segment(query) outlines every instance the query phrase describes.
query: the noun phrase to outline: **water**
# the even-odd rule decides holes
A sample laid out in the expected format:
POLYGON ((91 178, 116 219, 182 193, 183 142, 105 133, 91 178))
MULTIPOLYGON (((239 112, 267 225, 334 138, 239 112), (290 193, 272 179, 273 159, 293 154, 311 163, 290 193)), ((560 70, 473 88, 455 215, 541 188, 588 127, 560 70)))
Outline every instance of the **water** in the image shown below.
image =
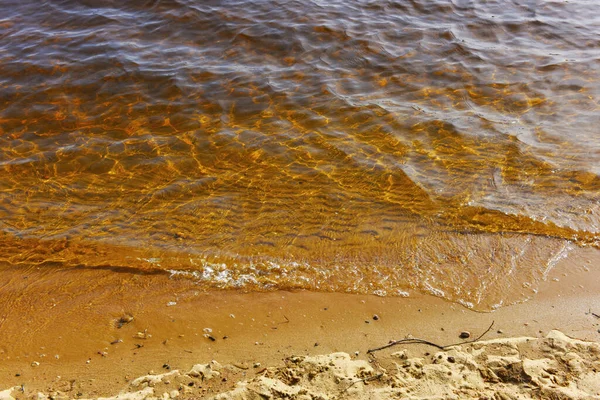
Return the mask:
POLYGON ((5 268, 108 268, 136 273, 156 272, 197 281, 198 287, 260 290, 300 288, 325 291, 405 295, 417 289, 483 310, 528 297, 556 263, 579 246, 600 246, 600 6, 594 1, 344 1, 65 1, 1 0, 0 7, 0 260, 5 268))

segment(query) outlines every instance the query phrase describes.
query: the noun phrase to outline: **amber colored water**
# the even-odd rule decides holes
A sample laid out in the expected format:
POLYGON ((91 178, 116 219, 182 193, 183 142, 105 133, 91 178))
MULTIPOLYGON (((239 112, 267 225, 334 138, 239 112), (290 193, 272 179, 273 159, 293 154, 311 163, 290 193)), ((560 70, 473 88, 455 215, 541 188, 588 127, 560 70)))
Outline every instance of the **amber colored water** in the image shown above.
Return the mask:
POLYGON ((300 288, 325 291, 405 295, 417 289, 483 310, 527 298, 556 262, 580 246, 600 246, 600 7, 595 1, 308 1, 61 1, 5 0, 0 3, 0 260, 4 268, 99 268, 128 273, 163 273, 197 282, 198 287, 261 290, 300 288))

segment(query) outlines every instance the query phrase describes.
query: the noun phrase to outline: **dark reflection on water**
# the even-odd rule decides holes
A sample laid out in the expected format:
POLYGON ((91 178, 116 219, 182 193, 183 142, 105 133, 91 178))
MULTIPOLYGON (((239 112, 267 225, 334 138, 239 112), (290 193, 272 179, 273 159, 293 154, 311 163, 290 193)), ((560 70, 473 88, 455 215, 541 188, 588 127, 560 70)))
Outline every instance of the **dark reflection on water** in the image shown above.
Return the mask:
POLYGON ((396 294, 415 288, 483 309, 523 298, 574 245, 598 245, 600 233, 600 133, 599 126, 600 7, 593 2, 363 1, 103 1, 22 1, 0 4, 0 227, 4 261, 28 265, 51 262, 75 265, 170 269, 210 287, 289 288, 396 294))

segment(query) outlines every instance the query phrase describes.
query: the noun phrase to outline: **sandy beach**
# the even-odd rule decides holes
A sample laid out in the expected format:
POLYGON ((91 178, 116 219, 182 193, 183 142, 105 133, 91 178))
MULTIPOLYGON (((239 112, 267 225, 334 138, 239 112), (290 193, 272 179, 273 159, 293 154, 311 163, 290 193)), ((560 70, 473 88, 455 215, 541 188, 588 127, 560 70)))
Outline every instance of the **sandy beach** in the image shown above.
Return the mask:
POLYGON ((557 265, 531 301, 500 308, 493 313, 479 313, 432 296, 414 294, 407 298, 334 293, 292 292, 249 293, 223 292, 198 293, 188 281, 174 280, 159 274, 134 279, 108 271, 88 270, 90 285, 78 291, 64 284, 64 276, 56 276, 56 287, 39 288, 34 284, 35 274, 51 274, 47 271, 31 271, 30 283, 1 289, 10 306, 2 317, 3 338, 0 350, 0 381, 3 398, 140 398, 392 398, 599 398, 598 387, 600 323, 600 283, 596 250, 590 249, 557 265), (391 341, 417 337, 442 346, 474 339, 494 324, 478 343, 442 348, 419 344, 405 344, 368 354, 368 350, 385 345, 391 341), (117 298, 103 298, 101 289, 107 285, 124 285, 117 298), (458 337, 465 331, 470 333, 468 340, 458 337))
POLYGON ((594 13, 593 1, 414 0, 394 1, 206 1, 188 0, 154 1, 4 0, 0 20, 0 384, 0 400, 128 399, 132 400, 205 399, 600 399, 600 40, 600 12, 594 13))
MULTIPOLYGON (((285 366, 263 368, 256 362, 252 378, 246 378, 248 367, 237 364, 222 365, 216 361, 195 365, 188 371, 175 370, 158 374, 150 374, 133 379, 129 384, 128 391, 103 399, 146 399, 207 398, 216 400, 288 398, 301 400, 318 399, 385 399, 400 398, 423 399, 530 399, 545 398, 568 399, 600 399, 600 344, 573 339, 554 329, 543 338, 525 337, 495 339, 448 347, 420 357, 409 356, 410 351, 405 349, 394 352, 380 361, 372 352, 368 361, 342 352, 313 356, 292 356, 284 360, 285 366), (229 381, 236 382, 232 389, 229 381)), ((57 391, 48 395, 40 394, 37 399, 60 398, 71 394, 57 391)), ((13 391, 9 389, 2 394, 7 400, 13 391)))

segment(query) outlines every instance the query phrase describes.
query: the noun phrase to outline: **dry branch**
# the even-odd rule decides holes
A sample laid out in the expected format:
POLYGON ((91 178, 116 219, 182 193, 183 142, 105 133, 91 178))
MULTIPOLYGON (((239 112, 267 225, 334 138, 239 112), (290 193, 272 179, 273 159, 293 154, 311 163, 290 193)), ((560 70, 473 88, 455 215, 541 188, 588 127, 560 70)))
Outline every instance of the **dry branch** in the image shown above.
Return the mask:
POLYGON ((376 348, 367 350, 367 353, 370 354, 380 350, 387 349, 387 348, 401 344, 422 344, 432 346, 437 348, 441 350, 445 350, 450 347, 477 342, 490 331, 494 324, 493 320, 491 324, 487 329, 487 330, 477 337, 477 338, 470 340, 452 344, 444 345, 440 345, 423 339, 415 338, 407 338, 399 340, 392 341, 386 345, 376 348))

